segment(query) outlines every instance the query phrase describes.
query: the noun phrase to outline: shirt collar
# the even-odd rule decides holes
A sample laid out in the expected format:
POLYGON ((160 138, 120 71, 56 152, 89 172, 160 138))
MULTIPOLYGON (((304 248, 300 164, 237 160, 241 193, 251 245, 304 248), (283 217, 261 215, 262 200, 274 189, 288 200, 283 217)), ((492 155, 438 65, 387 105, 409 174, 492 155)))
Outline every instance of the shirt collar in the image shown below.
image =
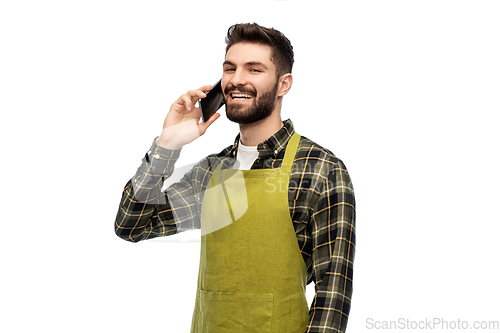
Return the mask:
MULTIPOLYGON (((288 141, 295 131, 293 125, 292 121, 289 119, 283 122, 283 126, 273 135, 262 143, 259 143, 257 149, 259 153, 259 158, 266 158, 272 156, 276 158, 281 151, 285 148, 288 141)), ((240 134, 238 134, 231 149, 229 153, 231 156, 236 157, 239 142, 240 134)))

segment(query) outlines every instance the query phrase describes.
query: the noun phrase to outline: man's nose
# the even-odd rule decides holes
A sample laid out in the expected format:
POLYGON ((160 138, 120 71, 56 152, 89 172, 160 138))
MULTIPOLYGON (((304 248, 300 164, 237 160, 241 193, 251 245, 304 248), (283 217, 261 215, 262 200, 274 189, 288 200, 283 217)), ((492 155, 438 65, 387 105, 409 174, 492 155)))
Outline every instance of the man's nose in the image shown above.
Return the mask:
POLYGON ((243 86, 247 84, 247 81, 245 73, 241 69, 237 69, 234 74, 230 82, 233 86, 243 86))

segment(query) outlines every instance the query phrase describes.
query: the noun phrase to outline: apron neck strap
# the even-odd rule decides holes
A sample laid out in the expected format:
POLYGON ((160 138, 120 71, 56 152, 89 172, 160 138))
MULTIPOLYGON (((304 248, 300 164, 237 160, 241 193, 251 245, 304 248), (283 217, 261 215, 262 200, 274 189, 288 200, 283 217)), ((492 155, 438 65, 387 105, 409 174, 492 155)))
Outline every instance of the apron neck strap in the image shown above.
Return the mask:
POLYGON ((287 144, 284 158, 281 167, 285 173, 289 173, 291 169, 297 150, 300 139, 300 135, 298 135, 295 131, 290 138, 287 144))
MULTIPOLYGON (((282 162, 281 169, 282 169, 284 173, 289 173, 293 164, 301 136, 295 132, 294 132, 290 138, 287 144, 285 152, 285 155, 282 162)), ((216 170, 221 170, 222 168, 223 162, 222 162, 217 166, 216 170)))

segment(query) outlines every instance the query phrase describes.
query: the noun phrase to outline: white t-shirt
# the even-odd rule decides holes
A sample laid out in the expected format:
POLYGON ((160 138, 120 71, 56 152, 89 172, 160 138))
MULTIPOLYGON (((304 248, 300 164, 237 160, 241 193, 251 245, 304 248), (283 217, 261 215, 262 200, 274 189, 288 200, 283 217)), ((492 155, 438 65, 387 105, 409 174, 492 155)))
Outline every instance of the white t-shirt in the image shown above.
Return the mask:
POLYGON ((238 147, 237 158, 237 162, 233 165, 232 169, 249 170, 259 155, 259 153, 256 146, 245 146, 239 141, 238 147))

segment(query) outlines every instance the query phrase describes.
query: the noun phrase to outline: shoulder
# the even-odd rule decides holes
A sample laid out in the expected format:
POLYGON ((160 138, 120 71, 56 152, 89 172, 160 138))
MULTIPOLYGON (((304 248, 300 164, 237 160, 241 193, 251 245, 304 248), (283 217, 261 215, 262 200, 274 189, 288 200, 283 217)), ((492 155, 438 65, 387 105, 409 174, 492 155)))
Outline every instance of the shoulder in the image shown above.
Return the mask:
POLYGON ((218 153, 214 153, 207 156, 201 160, 198 164, 199 167, 210 170, 214 170, 221 162, 225 160, 228 161, 233 158, 233 145, 229 145, 223 149, 218 153))
POLYGON ((232 145, 230 145, 223 149, 218 153, 214 153, 209 155, 204 159, 208 160, 220 160, 233 157, 233 150, 234 150, 232 145))
POLYGON ((325 180, 328 178, 349 179, 349 173, 343 161, 330 150, 302 135, 301 137, 295 158, 295 167, 294 172, 302 176, 319 177, 317 178, 325 180))
POLYGON ((173 174, 177 173, 177 177, 169 177, 166 181, 167 187, 175 183, 180 180, 183 183, 189 183, 195 186, 203 188, 208 182, 213 171, 219 166, 222 161, 228 161, 231 156, 232 146, 228 146, 218 153, 214 153, 206 156, 197 162, 183 167, 177 167, 173 174))
POLYGON ((322 168, 331 170, 331 168, 337 165, 343 165, 342 161, 336 156, 333 152, 308 138, 304 136, 301 136, 295 159, 296 163, 306 163, 312 165, 320 164, 322 168))
POLYGON ((341 192, 354 194, 351 178, 343 161, 339 158, 330 150, 303 136, 300 141, 295 159, 295 163, 291 176, 296 178, 305 179, 310 179, 311 185, 318 193, 341 192))

